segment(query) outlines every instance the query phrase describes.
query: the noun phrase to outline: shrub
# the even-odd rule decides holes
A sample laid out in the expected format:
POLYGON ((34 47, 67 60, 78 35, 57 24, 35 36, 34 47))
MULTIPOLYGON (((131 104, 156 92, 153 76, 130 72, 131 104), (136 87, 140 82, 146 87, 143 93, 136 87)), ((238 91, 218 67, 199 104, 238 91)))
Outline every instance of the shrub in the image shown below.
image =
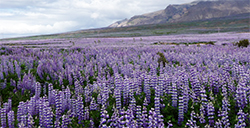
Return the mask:
POLYGON ((248 39, 245 39, 241 40, 235 44, 239 45, 237 46, 240 47, 247 47, 249 44, 249 40, 248 39))
POLYGON ((164 68, 165 66, 165 64, 168 63, 168 62, 165 57, 163 53, 159 52, 156 54, 160 56, 160 58, 158 58, 158 66, 160 66, 160 63, 163 63, 164 68))
POLYGON ((214 44, 214 42, 210 41, 205 44, 215 45, 214 44))

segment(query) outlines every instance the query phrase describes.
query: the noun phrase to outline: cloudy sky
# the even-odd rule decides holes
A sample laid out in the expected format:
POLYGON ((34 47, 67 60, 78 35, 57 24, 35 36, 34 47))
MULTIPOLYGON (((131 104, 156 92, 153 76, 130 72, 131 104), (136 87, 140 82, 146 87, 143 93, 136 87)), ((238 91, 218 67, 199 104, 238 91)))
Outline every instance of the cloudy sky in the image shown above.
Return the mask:
POLYGON ((0 38, 17 37, 24 36, 45 34, 58 33, 78 30, 83 29, 97 28, 106 27, 111 24, 119 20, 132 17, 132 16, 160 10, 166 8, 170 4, 175 4, 188 3, 194 0, 179 0, 175 1, 171 0, 0 0, 0 38))

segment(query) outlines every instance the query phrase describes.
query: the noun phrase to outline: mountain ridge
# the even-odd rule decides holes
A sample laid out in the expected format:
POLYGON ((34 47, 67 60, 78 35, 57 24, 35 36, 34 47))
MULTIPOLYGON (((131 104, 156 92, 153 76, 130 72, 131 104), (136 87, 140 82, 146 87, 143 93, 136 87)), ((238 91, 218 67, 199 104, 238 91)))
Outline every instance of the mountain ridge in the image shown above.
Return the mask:
POLYGON ((122 27, 133 26, 151 24, 157 24, 168 23, 179 22, 192 21, 208 19, 215 18, 223 17, 233 15, 245 13, 249 13, 250 11, 250 2, 247 0, 210 0, 206 1, 194 1, 190 3, 169 5, 163 10, 161 10, 153 12, 140 15, 136 15, 132 17, 129 19, 125 19, 121 21, 116 22, 108 26, 109 27, 122 27))

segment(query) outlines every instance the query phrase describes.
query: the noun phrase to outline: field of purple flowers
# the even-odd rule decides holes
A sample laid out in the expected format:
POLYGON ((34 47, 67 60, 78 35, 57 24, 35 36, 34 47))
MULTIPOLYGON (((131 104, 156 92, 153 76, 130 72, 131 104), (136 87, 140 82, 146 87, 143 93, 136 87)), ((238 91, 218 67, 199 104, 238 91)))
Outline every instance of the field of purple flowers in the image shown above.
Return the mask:
MULTIPOLYGON (((11 45, 12 47, 4 45, 0 46, 0 127, 6 128, 23 127, 31 128, 36 127, 54 128, 81 127, 98 127, 102 128, 113 127, 123 127, 136 128, 147 127, 151 128, 188 127, 192 128, 201 127, 208 127, 225 128, 232 127, 239 128, 250 127, 250 47, 243 48, 231 45, 232 42, 238 41, 244 37, 231 39, 229 35, 227 45, 153 45, 152 42, 159 41, 167 42, 166 40, 156 39, 147 43, 138 43, 145 41, 143 37, 134 38, 114 39, 123 41, 115 41, 108 44, 108 38, 102 39, 89 39, 89 43, 83 43, 83 40, 76 40, 70 41, 73 47, 61 48, 28 48, 11 45), (131 44, 136 40, 138 44, 131 44)), ((201 40, 184 40, 179 42, 190 42, 219 41, 214 38, 207 39, 201 38, 201 40)), ((64 44, 63 41, 53 40, 59 44, 64 44)), ((39 42, 44 45, 46 42, 39 42)))

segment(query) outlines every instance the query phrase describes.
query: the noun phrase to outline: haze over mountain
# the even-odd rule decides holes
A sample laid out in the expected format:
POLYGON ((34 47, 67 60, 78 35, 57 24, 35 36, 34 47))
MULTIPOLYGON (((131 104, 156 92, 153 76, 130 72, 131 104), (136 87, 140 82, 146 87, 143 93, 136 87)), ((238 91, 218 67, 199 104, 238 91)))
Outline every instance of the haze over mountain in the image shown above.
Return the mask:
POLYGON ((134 16, 129 19, 125 19, 114 23, 109 26, 110 27, 121 27, 132 26, 150 24, 156 24, 169 23, 178 22, 189 21, 204 20, 208 19, 224 17, 238 15, 236 14, 250 13, 250 4, 249 0, 210 0, 204 1, 198 0, 200 1, 196 1, 189 3, 185 4, 173 5, 168 5, 164 10, 160 10, 155 12, 139 15, 134 16))

